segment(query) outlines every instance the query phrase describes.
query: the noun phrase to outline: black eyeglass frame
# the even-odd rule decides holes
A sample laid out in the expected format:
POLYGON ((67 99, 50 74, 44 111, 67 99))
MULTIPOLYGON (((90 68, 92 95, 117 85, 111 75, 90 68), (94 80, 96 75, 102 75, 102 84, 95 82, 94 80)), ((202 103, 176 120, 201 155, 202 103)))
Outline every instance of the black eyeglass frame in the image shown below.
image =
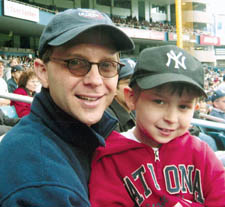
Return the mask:
POLYGON ((78 58, 68 59, 66 60, 53 57, 50 57, 50 61, 60 61, 64 62, 71 73, 76 76, 80 77, 84 76, 89 73, 89 72, 91 69, 93 64, 96 64, 98 66, 98 70, 100 75, 105 78, 112 78, 119 74, 120 71, 122 67, 126 66, 125 65, 119 62, 115 61, 108 60, 108 61, 95 62, 91 62, 83 58, 78 58), (114 63, 114 64, 116 63, 117 65, 116 70, 117 68, 116 73, 111 76, 104 76, 101 72, 100 68, 100 64, 104 64, 102 63, 114 63), (73 72, 77 71, 72 69, 71 70, 70 64, 71 66, 71 61, 75 61, 73 60, 77 60, 85 62, 84 66, 85 65, 88 66, 88 71, 87 69, 86 73, 79 75, 73 72))

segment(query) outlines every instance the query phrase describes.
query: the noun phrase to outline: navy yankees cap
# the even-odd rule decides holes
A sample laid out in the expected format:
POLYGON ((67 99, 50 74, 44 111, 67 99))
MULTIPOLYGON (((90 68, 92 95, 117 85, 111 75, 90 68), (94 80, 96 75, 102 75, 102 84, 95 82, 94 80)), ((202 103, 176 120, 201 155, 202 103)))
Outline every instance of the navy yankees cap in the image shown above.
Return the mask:
POLYGON ((135 61, 130 58, 121 58, 120 61, 123 65, 124 63, 124 65, 121 69, 119 73, 119 80, 121 79, 125 79, 131 77, 132 73, 133 75, 135 64, 136 64, 135 61))
POLYGON ((193 56, 184 50, 174 45, 169 45, 165 46, 161 46, 157 47, 149 48, 142 50, 137 61, 134 71, 134 73, 131 79, 130 86, 132 87, 135 82, 142 89, 150 89, 163 84, 171 82, 184 82, 192 85, 196 87, 201 91, 204 96, 207 96, 204 90, 204 70, 201 63, 193 56))
POLYGON ((103 35, 107 30, 107 34, 109 34, 113 41, 115 45, 117 50, 120 51, 130 50, 134 49, 134 44, 132 40, 121 30, 115 26, 111 19, 104 13, 91 9, 83 9, 79 8, 77 9, 69 9, 59 13, 55 15, 45 28, 42 33, 39 43, 39 55, 41 58, 47 46, 47 45, 54 46, 60 46, 76 37, 86 31, 91 29, 100 28, 103 35))

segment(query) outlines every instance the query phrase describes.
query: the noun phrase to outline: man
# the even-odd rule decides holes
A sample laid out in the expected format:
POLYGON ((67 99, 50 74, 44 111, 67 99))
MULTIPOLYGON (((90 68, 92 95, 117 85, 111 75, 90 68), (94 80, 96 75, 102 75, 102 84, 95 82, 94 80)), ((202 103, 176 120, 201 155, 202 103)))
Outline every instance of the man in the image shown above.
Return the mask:
POLYGON ((107 109, 108 112, 112 115, 118 119, 118 124, 115 130, 119 132, 124 132, 134 127, 135 125, 135 114, 128 107, 125 101, 124 94, 124 88, 129 87, 129 85, 130 79, 133 73, 135 65, 135 63, 132 59, 128 58, 124 58, 119 61, 125 65, 122 69, 119 74, 119 79, 117 89, 117 93, 112 103, 107 109))
POLYGON ((130 50, 135 47, 129 37, 114 25, 107 15, 94 10, 86 9, 69 9, 54 16, 43 32, 39 44, 39 58, 34 63, 35 70, 42 84, 42 91, 35 96, 29 115, 21 119, 19 123, 6 134, 1 143, 0 154, 0 207, 12 206, 65 207, 71 206, 84 207, 90 206, 88 195, 88 183, 92 154, 98 145, 104 145, 104 140, 111 132, 115 125, 115 120, 103 111, 110 105, 114 97, 118 80, 118 74, 121 67, 119 60, 119 51, 130 50))
POLYGON ((221 89, 218 89, 214 91, 211 97, 213 107, 210 113, 211 116, 213 116, 223 119, 225 119, 225 90, 221 89))
POLYGON ((225 90, 225 75, 223 75, 222 82, 218 85, 217 90, 220 89, 221 90, 225 90))
MULTIPOLYGON (((4 73, 4 69, 5 59, 4 61, 1 57, 0 60, 0 93, 8 93, 8 87, 6 82, 3 78, 4 73)), ((10 100, 2 98, 0 98, 0 106, 10 105, 8 104, 10 104, 10 100)))
POLYGON ((16 66, 12 66, 11 71, 11 77, 7 82, 8 87, 8 91, 11 93, 13 93, 16 88, 17 90, 18 84, 18 82, 21 75, 23 71, 23 67, 20 65, 14 65, 16 66))

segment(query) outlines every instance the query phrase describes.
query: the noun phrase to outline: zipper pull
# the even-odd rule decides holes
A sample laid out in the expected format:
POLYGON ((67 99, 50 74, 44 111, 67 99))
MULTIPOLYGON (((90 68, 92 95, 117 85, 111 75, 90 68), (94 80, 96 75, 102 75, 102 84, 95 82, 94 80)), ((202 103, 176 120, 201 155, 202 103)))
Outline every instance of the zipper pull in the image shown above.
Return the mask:
POLYGON ((160 161, 159 156, 159 149, 154 149, 155 161, 156 163, 156 161, 160 161))

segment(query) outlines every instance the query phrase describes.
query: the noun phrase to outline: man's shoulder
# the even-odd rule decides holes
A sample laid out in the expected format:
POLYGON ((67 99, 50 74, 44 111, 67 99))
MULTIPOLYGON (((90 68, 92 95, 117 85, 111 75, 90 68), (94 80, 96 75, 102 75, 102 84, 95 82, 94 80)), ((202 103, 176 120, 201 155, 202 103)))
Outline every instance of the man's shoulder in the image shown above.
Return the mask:
POLYGON ((215 108, 214 107, 210 113, 210 115, 215 116, 219 118, 223 118, 224 120, 225 116, 225 112, 221 110, 215 108))
POLYGON ((12 85, 16 84, 16 83, 13 78, 9 78, 11 79, 7 80, 7 84, 12 84, 10 85, 14 84, 12 85))

